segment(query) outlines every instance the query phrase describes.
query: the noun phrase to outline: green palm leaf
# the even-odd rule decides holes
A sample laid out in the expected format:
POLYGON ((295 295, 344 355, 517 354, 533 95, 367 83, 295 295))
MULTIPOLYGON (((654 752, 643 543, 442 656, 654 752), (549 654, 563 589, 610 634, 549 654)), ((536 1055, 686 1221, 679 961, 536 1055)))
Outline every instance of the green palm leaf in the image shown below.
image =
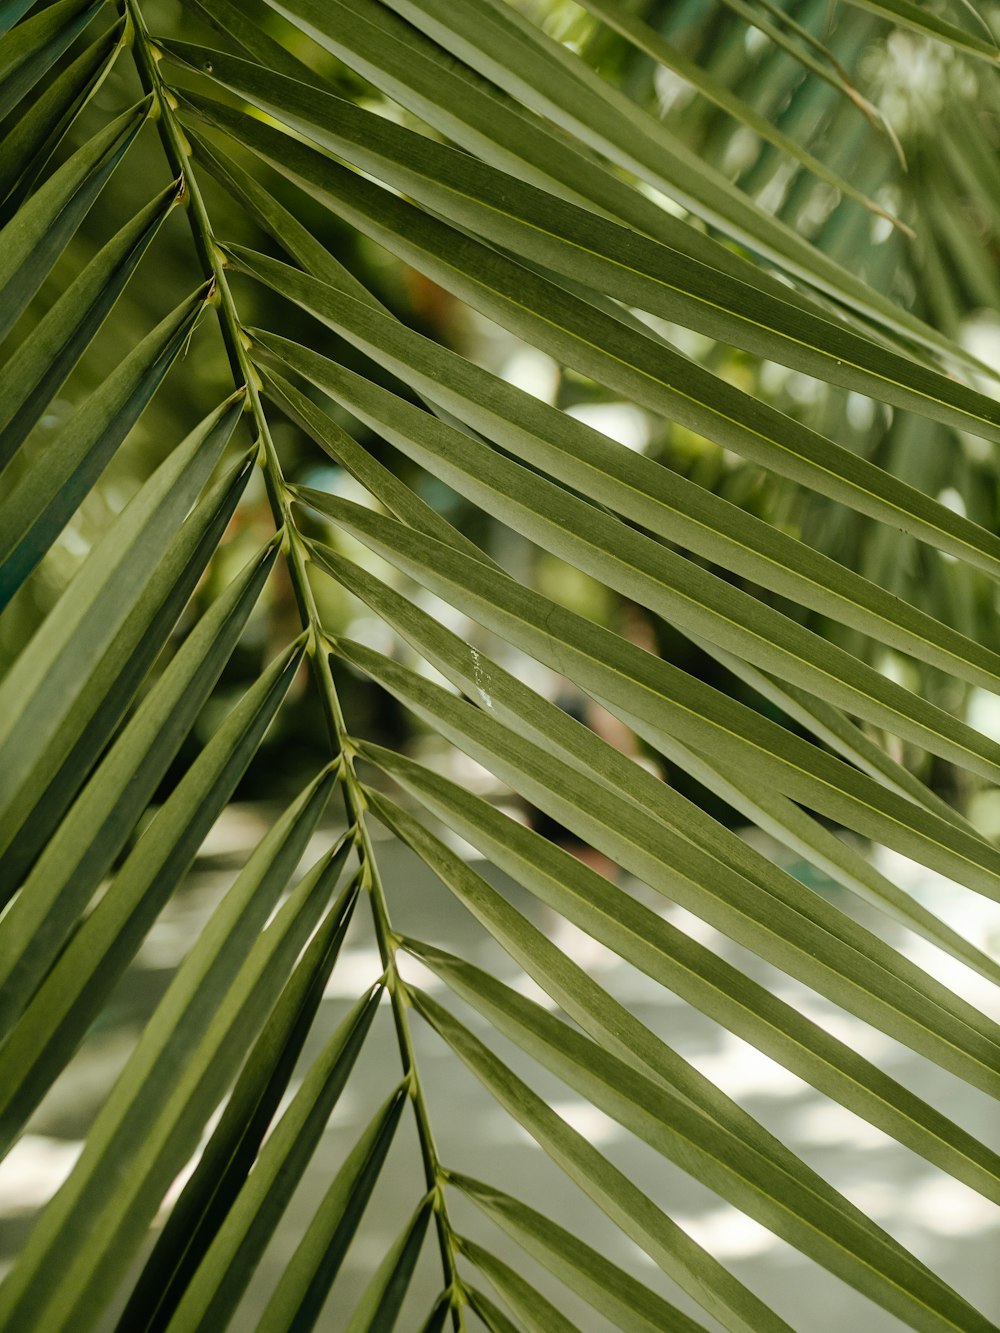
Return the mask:
POLYGON ((988 826, 1000 755, 983 713, 1000 692, 997 382, 973 312, 994 303, 999 102, 989 15, 882 0, 630 4, 415 0, 0 2, 0 1142, 5 1153, 29 1147, 135 995, 146 1006, 124 1062, 96 1099, 75 1164, 41 1210, 0 1284, 3 1329, 523 1330, 804 1327, 814 1310, 693 1238, 677 1179, 781 1239, 810 1284, 830 1280, 858 1328, 884 1315, 918 1330, 986 1333, 998 1320, 959 1272, 907 1243, 849 1188, 845 1147, 832 1174, 697 1056, 684 1026, 748 1043, 801 1082, 801 1096, 872 1125, 913 1169, 1000 1207, 1000 1156, 977 1114, 1000 1096, 1000 1032, 991 1004, 1000 966, 987 934, 963 923, 1000 901, 1000 856, 988 826), (521 1177, 486 1137, 499 1122, 543 1151, 521 1177), (914 891, 902 858, 950 881, 948 906, 914 891), (928 79, 918 91, 893 72, 901 50, 920 51, 928 79), (164 940, 174 941, 169 973, 139 985, 164 940), (621 1138, 608 1153, 567 1105, 621 1138))

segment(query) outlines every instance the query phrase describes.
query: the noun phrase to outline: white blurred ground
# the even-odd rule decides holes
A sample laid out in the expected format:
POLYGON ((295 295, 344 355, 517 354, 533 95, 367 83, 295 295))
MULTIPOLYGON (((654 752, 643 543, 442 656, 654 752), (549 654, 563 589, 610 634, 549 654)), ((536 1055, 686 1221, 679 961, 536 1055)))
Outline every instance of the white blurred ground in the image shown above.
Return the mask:
MULTIPOLYGON (((1000 1209, 921 1160, 688 1007, 508 884, 511 901, 653 1029, 994 1320, 1000 1319, 1000 1209)), ((87 1125, 134 1042, 142 1023, 231 878, 230 862, 241 859, 266 825, 261 811, 235 807, 217 828, 193 874, 158 922, 106 1016, 0 1170, 0 1256, 6 1265, 25 1237, 33 1215, 71 1169, 87 1125)), ((553 1079, 534 1073, 535 1083, 564 1118, 643 1185, 681 1225, 802 1333, 829 1333, 851 1326, 866 1333, 888 1333, 903 1326, 655 1156, 612 1121, 553 1079)), ((416 1025, 417 1051, 444 1163, 523 1195, 696 1315, 640 1251, 610 1226, 427 1031, 416 1025)), ((682 929, 775 989, 778 994, 1000 1151, 1000 1114, 988 1099, 754 958, 684 911, 634 885, 634 890, 682 929)), ((342 1157, 393 1084, 399 1064, 387 1015, 373 1030, 369 1044, 233 1328, 252 1329, 259 1308, 342 1157)), ((378 847, 396 926, 489 968, 534 998, 544 998, 412 857, 388 841, 378 847)), ((343 1327, 364 1282, 420 1196, 408 1128, 397 1140, 390 1173, 381 1183, 319 1327, 334 1333, 343 1327)), ((985 949, 1000 953, 1000 908, 891 853, 878 853, 879 869, 985 949)), ((381 972, 377 953, 359 920, 331 979, 312 1050, 346 1006, 381 972)), ((939 979, 1000 1019, 1000 994, 966 968, 890 925, 883 933, 939 979)), ((430 1306, 438 1273, 429 1241, 399 1333, 415 1333, 430 1306)), ((530 1265, 524 1270, 588 1333, 611 1327, 530 1265)), ((516 1264, 512 1247, 458 1199, 453 1207, 457 1222, 516 1264)), ((408 978, 428 989, 444 990, 427 970, 408 963, 408 978)), ((504 1043, 493 1043, 517 1070, 531 1078, 531 1065, 504 1043)), ((852 911, 854 899, 822 882, 815 887, 852 911)), ((487 1038, 475 1015, 459 1010, 464 1021, 487 1038)), ((855 914, 868 925, 878 918, 863 904, 855 914)), ((328 832, 318 836, 306 862, 330 840, 328 832)), ((791 870, 807 877, 809 868, 786 861, 791 870)), ((480 864, 476 867, 501 886, 504 882, 480 864)))

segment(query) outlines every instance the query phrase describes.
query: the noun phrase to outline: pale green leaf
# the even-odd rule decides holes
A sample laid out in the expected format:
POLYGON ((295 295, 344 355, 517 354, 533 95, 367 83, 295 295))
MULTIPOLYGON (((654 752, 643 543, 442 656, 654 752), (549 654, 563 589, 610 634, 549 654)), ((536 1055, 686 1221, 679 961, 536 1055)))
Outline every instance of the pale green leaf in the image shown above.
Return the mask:
POLYGON ((459 1237, 456 1242, 460 1253, 486 1276, 510 1308, 521 1319, 523 1328, 530 1333, 578 1333, 577 1327, 561 1314, 558 1309, 509 1266, 481 1246, 465 1237, 459 1237))
MULTIPOLYGON (((876 639, 996 692, 1000 689, 1000 658, 829 558, 683 478, 584 427, 579 433, 563 428, 572 419, 551 411, 540 415, 550 428, 547 439, 527 432, 516 439, 509 425, 503 434, 494 420, 492 433, 530 465, 555 476, 589 498, 642 524, 645 528, 790 599, 858 629, 876 639)), ((405 453, 480 506, 552 550, 554 537, 542 538, 538 525, 520 513, 517 497, 530 493, 545 516, 578 534, 608 532, 614 552, 642 542, 634 533, 623 534, 606 515, 596 515, 543 478, 532 476, 463 433, 342 366, 303 347, 266 333, 258 335, 260 347, 309 379, 405 453)), ((385 498, 387 486, 358 478, 408 525, 444 540, 427 522, 416 522, 385 498)), ((840 663, 839 683, 846 683, 856 665, 827 642, 821 652, 840 663)), ((563 537, 558 554, 585 568, 587 560, 563 537)), ((748 616, 766 621, 768 612, 743 600, 748 616)), ((653 558, 683 572, 684 565, 661 552, 653 558)), ((460 537, 452 536, 452 544, 471 553, 460 537)), ((669 616, 683 630, 683 615, 669 616)), ((709 589, 712 580, 704 578, 699 587, 709 589)))
MULTIPOLYGON (((807 311, 565 201, 340 99, 224 54, 181 43, 168 43, 168 52, 199 70, 211 66, 213 78, 357 166, 373 174, 456 225, 597 292, 840 385, 995 439, 1000 438, 996 401, 851 331, 844 325, 807 311)), ((325 170, 306 155, 287 148, 273 129, 201 101, 195 103, 208 118, 249 142, 273 164, 321 188, 325 170)), ((341 178, 332 168, 325 168, 328 190, 341 178)), ((299 259, 318 276, 324 273, 299 259)))
POLYGON ((11 892, 106 744, 139 684, 165 642, 204 567, 215 550, 249 478, 250 459, 241 460, 184 519, 233 432, 242 410, 242 394, 221 405, 168 456, 100 541, 0 685, 0 836, 5 880, 11 892))
MULTIPOLYGON (((451 741, 541 809, 651 887, 842 1006, 994 1096, 1000 1091, 998 1028, 989 1037, 954 1015, 950 1006, 933 1004, 933 984, 920 986, 918 973, 905 976, 897 969, 895 951, 837 913, 822 919, 816 897, 800 886, 798 895, 753 883, 587 773, 516 735, 486 714, 374 652, 341 643, 343 656, 366 670, 420 716, 434 723, 451 741)), ((395 767, 390 753, 378 751, 380 764, 395 767)))
POLYGON ((751 1330, 787 1330, 788 1326, 679 1228, 644 1193, 563 1120, 532 1089, 509 1070, 474 1035, 428 995, 408 987, 413 1007, 423 1016, 499 1102, 589 1197, 686 1292, 734 1333, 747 1333, 751 1330))
POLYGON ((904 799, 867 777, 679 669, 488 567, 362 507, 332 498, 326 505, 339 524, 449 602, 559 672, 571 675, 580 687, 640 720, 648 738, 664 730, 698 750, 742 766, 753 780, 772 783, 785 794, 990 896, 1000 898, 1000 857, 989 844, 904 799))
POLYGON ((420 945, 416 955, 496 1028, 588 1101, 721 1196, 916 1329, 995 1329, 994 1325, 887 1237, 883 1241, 870 1228, 787 1173, 777 1173, 772 1159, 749 1146, 744 1139, 690 1105, 688 1101, 609 1052, 570 1025, 474 965, 420 945))
POLYGON ((300 640, 281 653, 235 706, 140 837, 106 892, 71 939, 0 1050, 0 1144, 5 1150, 75 1050, 165 903, 192 862, 208 830, 231 797, 281 703, 301 661, 304 646, 300 640))
POLYGON ((455 1172, 448 1172, 446 1178, 449 1185, 459 1190, 511 1236, 535 1259, 552 1272, 626 1333, 661 1333, 668 1328, 674 1333, 697 1333, 703 1327, 564 1228, 523 1203, 495 1188, 455 1172))
MULTIPOLYGON (((359 566, 326 549, 321 558, 322 567, 369 606, 469 698, 487 707, 511 729, 600 777, 603 782, 751 880, 772 891, 782 886, 801 912, 814 904, 769 860, 671 788, 607 744, 559 708, 542 699, 479 649, 470 652, 468 644, 359 566)), ((730 765, 726 781, 739 786, 729 799, 747 801, 778 837, 828 866, 831 874, 842 883, 994 981, 1000 981, 998 964, 875 871, 874 867, 781 794, 744 781, 738 767, 730 765)), ((913 984, 934 988, 934 1002, 949 1008, 963 1021, 988 1035, 995 1031, 974 1006, 959 1001, 952 993, 898 959, 913 984)), ((657 742, 696 777, 711 766, 693 751, 660 735, 657 742)), ((844 928, 855 943, 860 938, 850 922, 821 901, 815 901, 816 918, 835 933, 844 928)), ((709 785, 721 781, 717 762, 709 785)))
MULTIPOLYGON (((605 369, 614 362, 613 379, 626 397, 659 411, 788 478, 950 553, 997 578, 1000 574, 1000 539, 872 464, 715 378, 678 354, 654 348, 654 342, 580 301, 573 307, 583 322, 609 320, 614 327, 590 331, 600 348, 605 338, 616 351, 592 353, 605 369), (632 375, 625 362, 629 342, 646 368, 632 375), (663 360, 677 356, 679 380, 665 374, 663 360), (699 403, 685 391, 690 376, 702 386, 699 403)), ((555 445, 548 453, 554 464, 565 450, 572 426, 556 425, 561 414, 524 394, 452 354, 322 282, 263 255, 232 246, 234 259, 240 266, 297 303, 471 425, 503 440, 510 429, 522 448, 530 447, 530 434, 555 445), (479 411, 470 416, 469 398, 479 398, 479 411)), ((609 452, 639 495, 649 492, 668 503, 672 492, 683 492, 685 501, 700 511, 720 511, 711 499, 698 502, 690 488, 664 478, 657 484, 650 479, 657 464, 621 463, 622 448, 585 429, 573 432, 574 443, 589 440, 587 461, 595 471, 613 471, 609 452)), ((575 301, 567 292, 539 302, 544 315, 530 315, 526 306, 531 284, 545 282, 522 268, 508 295, 499 299, 504 312, 515 311, 525 333, 563 360, 568 344, 557 336, 553 342, 538 337, 538 322, 555 327, 557 309, 575 301)), ((590 363, 587 339, 573 335, 572 348, 590 363)), ((444 247, 450 262, 459 260, 461 246, 458 240, 444 247)), ((657 530, 664 518, 659 510, 657 520, 640 519, 657 530)), ((733 516, 743 533, 755 527, 733 516)), ((500 260, 496 256, 487 267, 492 277, 500 260)), ((355 204, 362 192, 352 185, 355 204)), ((495 318, 501 313, 486 301, 495 318)), ((600 380, 603 368, 592 366, 600 380)))
POLYGON ((131 718, 52 837, 0 924, 0 1029, 5 1030, 24 1005, 65 942, 103 877, 107 874, 193 724, 231 654, 277 556, 276 541, 255 557, 202 617, 168 667, 131 718))

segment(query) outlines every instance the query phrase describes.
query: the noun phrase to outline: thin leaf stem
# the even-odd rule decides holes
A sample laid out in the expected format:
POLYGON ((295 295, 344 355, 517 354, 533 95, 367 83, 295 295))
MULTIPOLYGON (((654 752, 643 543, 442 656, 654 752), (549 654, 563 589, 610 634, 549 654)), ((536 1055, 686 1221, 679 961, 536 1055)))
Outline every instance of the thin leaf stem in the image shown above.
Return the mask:
POLYGON ((247 389, 247 408, 260 450, 259 460, 276 528, 284 534, 287 565, 301 623, 310 636, 309 654, 331 746, 342 758, 340 783, 348 825, 356 828, 355 840, 364 883, 369 893, 377 945, 385 973, 404 1075, 408 1077, 426 1183, 435 1200, 435 1219, 446 1289, 451 1295, 453 1328, 459 1333, 464 1329, 464 1293, 457 1269, 457 1248, 443 1192, 444 1178, 415 1057, 407 1012, 408 997, 395 965, 396 937, 391 925, 385 893, 365 818, 366 804, 354 767, 354 751, 330 666, 314 592, 308 576, 306 548, 294 520, 289 492, 261 401, 260 382, 249 358, 249 341, 243 329, 228 278, 225 256, 218 245, 200 186, 191 165, 189 145, 175 114, 175 101, 158 70, 159 57, 136 0, 123 0, 123 10, 130 24, 134 60, 143 89, 154 96, 158 129, 171 172, 180 180, 194 242, 206 276, 213 282, 211 301, 216 305, 221 332, 235 382, 247 389))

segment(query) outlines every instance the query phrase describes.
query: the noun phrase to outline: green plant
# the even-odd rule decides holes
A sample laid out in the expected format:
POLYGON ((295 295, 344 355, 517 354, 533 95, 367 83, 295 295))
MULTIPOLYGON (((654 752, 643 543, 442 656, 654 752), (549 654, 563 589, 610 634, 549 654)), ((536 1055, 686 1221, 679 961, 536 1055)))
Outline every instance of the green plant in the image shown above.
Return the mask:
MULTIPOLYGON (((712 1318, 731 1330, 788 1327, 561 1116, 447 1005, 397 973, 397 952, 417 960, 497 1033, 653 1148, 913 1328, 983 1330, 995 1325, 661 1040, 422 822, 439 821, 551 908, 645 974, 952 1177, 1000 1204, 1000 1158, 990 1147, 636 897, 448 776, 355 734, 338 692, 357 670, 395 697, 426 727, 660 895, 979 1091, 1000 1090, 1000 1030, 992 1019, 492 660, 487 643, 504 644, 563 674, 666 758, 885 913, 996 984, 999 964, 881 875, 824 820, 884 844, 988 898, 1000 898, 1000 852, 901 760, 902 744, 989 784, 1000 774, 996 745, 957 716, 964 687, 1000 688, 992 625, 1000 557, 991 504, 974 519, 772 402, 758 366, 765 359, 832 386, 820 402, 838 436, 847 390, 928 428, 914 445, 962 455, 959 434, 997 445, 1000 422, 981 367, 955 339, 968 299, 942 278, 936 329, 761 205, 776 159, 764 151, 738 189, 720 168, 734 141, 710 110, 683 133, 618 89, 666 60, 751 132, 767 134, 770 118, 739 97, 732 48, 713 41, 702 64, 674 42, 657 6, 585 4, 627 39, 588 25, 581 56, 504 0, 269 0, 270 8, 204 0, 182 7, 177 37, 149 29, 144 1, 59 0, 46 8, 0 3, 3 217, 0 334, 17 334, 0 374, 0 588, 19 637, 33 618, 29 580, 143 413, 163 430, 184 417, 176 385, 223 400, 162 459, 81 564, 0 683, 0 1016, 0 1124, 7 1149, 72 1057, 260 746, 305 662, 325 728, 325 757, 255 850, 182 965, 95 1122, 77 1166, 43 1212, 0 1291, 3 1329, 85 1329, 120 1314, 120 1329, 223 1328, 232 1317, 386 999, 402 1060, 368 1129, 333 1181, 256 1327, 308 1329, 318 1317, 403 1117, 413 1117, 426 1190, 355 1311, 335 1327, 391 1328, 429 1228, 438 1238, 441 1294, 422 1327, 568 1328, 564 1315, 452 1220, 456 1197, 473 1203, 620 1329, 700 1326, 524 1201, 451 1170, 436 1144, 412 1028, 427 1023, 592 1201, 712 1318), (602 391, 763 468, 713 479, 720 494, 507 383, 393 316, 315 235, 344 223, 602 391), (353 419, 493 519, 688 638, 797 723, 796 730, 515 579, 343 427, 353 419), (373 821, 406 842, 570 1022, 461 958, 394 930, 372 835, 373 821), (179 773, 175 762, 278 571, 291 585, 300 625, 179 773), (347 930, 368 913, 384 970, 307 1064, 296 1094, 278 1114, 347 930), (80 360, 140 262, 185 299, 117 362, 80 360), (59 256, 142 144, 162 174, 79 272, 59 256), (339 633, 321 608, 327 578, 367 605, 453 687, 339 633), (289 480, 272 422, 289 422, 367 489, 366 505, 289 480), (935 615, 838 550, 840 514, 855 553, 918 551, 937 594, 935 615), (419 584, 497 636, 472 646, 416 604, 419 584), (307 843, 336 793, 348 831, 296 880, 307 843), (43 422, 78 361, 94 382, 58 431, 43 422), (135 105, 112 115, 97 97, 113 64, 142 86, 135 105), (197 1165, 151 1249, 146 1243, 157 1209, 207 1134, 197 1165), (237 573, 231 556, 260 526, 262 485, 272 529, 237 573), (243 213, 271 240, 244 245, 216 223, 243 213), (220 332, 229 365, 184 353, 220 332), (950 613, 956 588, 980 608, 956 629, 950 613), (673 348, 685 328, 705 337, 700 361, 673 348), (745 507, 725 488, 775 478, 745 507), (918 688, 898 684, 885 662, 906 661, 918 688), (500 1291, 508 1316, 477 1288, 483 1275, 500 1291), (262 301, 286 332, 254 326, 262 301), (820 543, 801 541, 802 524, 823 521, 820 543), (172 402, 152 397, 171 368, 172 402)), ((784 59, 784 92, 822 97, 835 126, 844 113, 887 174, 895 151, 877 114, 811 31, 770 3, 750 11, 784 59)), ((794 167, 783 206, 818 240, 834 215, 841 245, 895 219, 783 132, 771 143, 794 167)), ((971 59, 997 60, 991 41, 904 0, 866 1, 848 48, 888 17, 971 59)), ((977 188, 993 188, 973 145, 949 158, 977 188)), ((901 267, 896 240, 861 257, 901 267)), ((986 454, 961 486, 993 476, 986 454)))

